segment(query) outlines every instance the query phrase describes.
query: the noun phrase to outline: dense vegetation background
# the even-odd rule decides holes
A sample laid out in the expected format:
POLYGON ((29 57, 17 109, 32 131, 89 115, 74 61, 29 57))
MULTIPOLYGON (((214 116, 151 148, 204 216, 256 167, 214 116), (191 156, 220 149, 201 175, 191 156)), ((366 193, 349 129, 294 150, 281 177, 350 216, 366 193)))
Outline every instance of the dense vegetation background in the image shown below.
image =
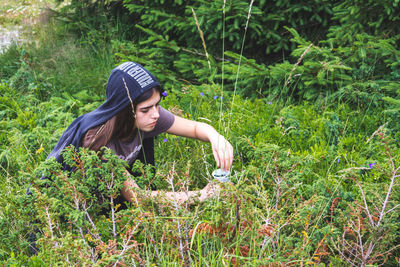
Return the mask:
MULTIPOLYGON (((0 8, 2 25, 25 25, 27 41, 11 46, 0 55, 0 260, 6 265, 168 265, 218 266, 344 265, 400 265, 399 131, 400 127, 400 9, 398 0, 333 1, 329 0, 295 1, 201 1, 164 0, 120 1, 9 1, 0 8), (181 205, 151 200, 143 196, 126 211, 112 203, 123 178, 120 174, 125 165, 108 152, 107 163, 99 162, 98 157, 89 151, 67 150, 64 157, 79 170, 72 174, 65 173, 56 162, 44 160, 65 129, 74 118, 95 108, 105 100, 105 85, 111 68, 126 60, 138 61, 155 74, 168 93, 162 105, 180 116, 210 123, 231 141, 235 149, 235 160, 230 183, 222 185, 221 196, 205 202, 181 205), (43 187, 37 179, 43 172, 52 177, 51 186, 43 187), (37 254, 30 253, 31 238, 36 239, 37 254), (29 185, 33 195, 25 195, 29 185)), ((156 142, 157 172, 153 176, 146 166, 136 165, 142 190, 156 185, 158 189, 181 191, 203 188, 212 178, 210 174, 215 167, 210 147, 198 141, 163 135, 156 142)))

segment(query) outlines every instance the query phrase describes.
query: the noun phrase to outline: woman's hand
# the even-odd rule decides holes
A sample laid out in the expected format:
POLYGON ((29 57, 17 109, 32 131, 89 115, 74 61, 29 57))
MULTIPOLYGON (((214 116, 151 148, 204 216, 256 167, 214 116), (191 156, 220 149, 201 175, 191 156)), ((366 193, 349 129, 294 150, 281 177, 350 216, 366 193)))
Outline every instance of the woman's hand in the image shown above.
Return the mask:
POLYGON ((218 167, 225 171, 227 171, 231 168, 233 160, 233 148, 231 144, 221 135, 218 134, 217 136, 210 139, 210 142, 212 146, 212 150, 214 157, 218 167))

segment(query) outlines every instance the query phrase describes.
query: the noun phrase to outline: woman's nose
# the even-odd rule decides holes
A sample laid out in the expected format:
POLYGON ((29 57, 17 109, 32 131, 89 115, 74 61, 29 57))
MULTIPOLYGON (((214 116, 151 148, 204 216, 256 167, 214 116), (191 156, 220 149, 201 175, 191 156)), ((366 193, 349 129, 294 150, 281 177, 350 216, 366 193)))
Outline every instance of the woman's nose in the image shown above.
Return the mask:
POLYGON ((152 113, 152 117, 158 119, 159 117, 159 110, 158 106, 154 106, 156 107, 153 107, 152 113))

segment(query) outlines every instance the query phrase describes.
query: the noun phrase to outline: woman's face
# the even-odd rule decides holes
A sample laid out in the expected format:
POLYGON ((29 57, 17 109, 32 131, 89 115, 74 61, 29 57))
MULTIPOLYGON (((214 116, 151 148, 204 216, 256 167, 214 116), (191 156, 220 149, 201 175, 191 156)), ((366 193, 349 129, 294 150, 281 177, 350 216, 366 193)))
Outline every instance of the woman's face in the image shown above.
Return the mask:
POLYGON ((154 128, 156 124, 159 117, 159 111, 160 95, 158 91, 154 90, 153 91, 153 95, 148 99, 136 105, 136 117, 135 126, 141 130, 147 132, 152 131, 154 128))

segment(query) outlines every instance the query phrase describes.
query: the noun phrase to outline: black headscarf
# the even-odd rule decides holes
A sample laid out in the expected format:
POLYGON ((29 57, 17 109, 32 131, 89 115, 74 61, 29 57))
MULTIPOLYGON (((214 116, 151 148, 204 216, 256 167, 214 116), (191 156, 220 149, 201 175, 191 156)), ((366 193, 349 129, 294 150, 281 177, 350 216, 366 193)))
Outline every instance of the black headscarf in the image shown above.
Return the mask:
POLYGON ((60 154, 65 147, 72 145, 78 148, 81 146, 81 141, 84 134, 90 129, 104 123, 117 114, 129 105, 139 96, 148 90, 160 85, 154 76, 140 64, 132 62, 126 62, 113 69, 108 79, 106 90, 106 100, 103 104, 93 111, 83 115, 74 120, 68 127, 59 140, 57 144, 48 156, 47 158, 55 157, 61 164, 63 160, 60 154))

